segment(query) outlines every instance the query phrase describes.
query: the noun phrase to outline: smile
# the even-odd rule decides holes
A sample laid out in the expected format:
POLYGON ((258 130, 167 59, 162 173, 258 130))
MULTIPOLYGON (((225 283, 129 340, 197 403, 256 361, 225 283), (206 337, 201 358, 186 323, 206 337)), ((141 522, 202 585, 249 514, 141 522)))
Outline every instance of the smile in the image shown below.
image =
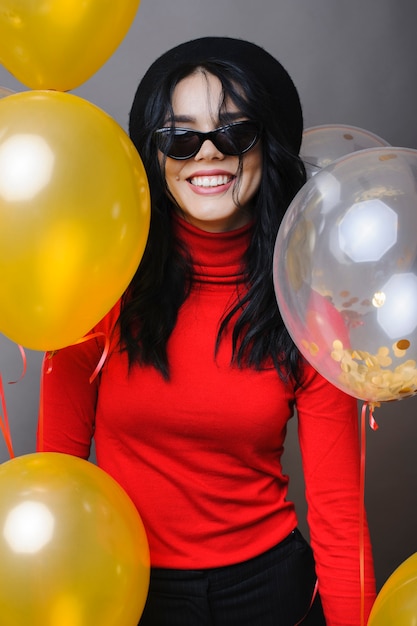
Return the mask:
POLYGON ((199 176, 190 178, 189 181, 193 186, 207 188, 214 188, 220 186, 226 185, 232 180, 233 176, 221 175, 216 176, 199 176))

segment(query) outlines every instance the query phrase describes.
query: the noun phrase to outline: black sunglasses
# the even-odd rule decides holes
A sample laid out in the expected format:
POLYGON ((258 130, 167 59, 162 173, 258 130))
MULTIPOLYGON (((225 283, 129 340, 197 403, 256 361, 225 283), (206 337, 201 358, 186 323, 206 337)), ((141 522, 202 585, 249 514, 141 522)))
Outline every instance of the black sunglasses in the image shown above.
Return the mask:
POLYGON ((206 140, 210 140, 220 152, 226 155, 237 156, 241 155, 248 151, 255 145, 259 138, 260 134, 260 129, 258 125, 251 121, 238 121, 223 126, 209 132, 200 132, 195 130, 173 127, 175 126, 157 129, 154 134, 155 140, 158 148, 162 153, 171 158, 179 160, 183 160, 191 158, 198 153, 202 145, 206 140))

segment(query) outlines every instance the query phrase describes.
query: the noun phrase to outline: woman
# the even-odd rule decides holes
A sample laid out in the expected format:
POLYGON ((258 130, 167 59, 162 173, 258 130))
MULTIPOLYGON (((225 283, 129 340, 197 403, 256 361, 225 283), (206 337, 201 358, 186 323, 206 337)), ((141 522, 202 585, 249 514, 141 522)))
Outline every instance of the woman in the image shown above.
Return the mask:
POLYGON ((291 200, 306 178, 298 155, 302 133, 302 112, 297 92, 286 70, 262 48, 239 39, 209 37, 187 42, 166 53, 151 66, 137 89, 130 116, 130 133, 148 172, 152 203, 152 217, 148 244, 138 272, 121 300, 95 329, 111 338, 110 353, 94 384, 88 382, 103 352, 103 342, 96 339, 60 350, 53 358, 51 371, 44 376, 44 448, 88 458, 94 437, 98 464, 120 483, 135 502, 148 532, 152 567, 150 592, 140 626, 226 626, 360 625, 363 599, 367 616, 375 594, 370 541, 365 528, 365 583, 360 584, 359 463, 356 401, 335 388, 303 361, 284 327, 275 299, 272 278, 273 249, 279 225, 291 200), (280 463, 287 423, 297 408, 312 549, 298 531, 294 505, 287 498, 287 480, 280 463))

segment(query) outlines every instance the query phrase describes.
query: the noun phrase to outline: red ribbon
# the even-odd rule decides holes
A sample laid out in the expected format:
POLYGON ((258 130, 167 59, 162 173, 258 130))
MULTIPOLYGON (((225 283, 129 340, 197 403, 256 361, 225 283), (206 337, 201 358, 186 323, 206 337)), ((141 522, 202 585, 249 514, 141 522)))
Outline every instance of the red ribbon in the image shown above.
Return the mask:
POLYGON ((365 555, 364 540, 365 518, 365 481, 366 459, 366 413, 369 409, 369 424, 372 430, 377 430, 378 426, 373 415, 375 404, 369 402, 365 402, 362 407, 361 416, 361 434, 360 438, 361 442, 360 467, 360 501, 359 522, 360 544, 360 578, 361 600, 361 626, 366 626, 365 611, 365 555))
POLYGON ((13 448, 9 422, 4 390, 2 378, 0 373, 0 394, 2 410, 2 414, 0 417, 0 428, 2 432, 5 442, 9 452, 10 458, 14 458, 15 456, 13 448))
MULTIPOLYGON (((2 377, 0 372, 0 402, 1 406, 0 421, 0 429, 3 436, 11 459, 15 457, 12 441, 7 406, 2 377)), ((40 451, 43 451, 43 443, 44 421, 43 407, 44 403, 43 374, 49 374, 52 370, 52 358, 56 351, 45 352, 42 364, 42 371, 40 387, 40 402, 38 426, 38 439, 40 443, 40 451)), ((93 382, 101 370, 107 357, 109 350, 109 338, 104 332, 96 332, 88 335, 75 342, 74 346, 96 337, 101 336, 105 336, 105 343, 103 352, 95 369, 89 379, 90 384, 93 382)), ((23 366, 21 375, 17 380, 9 381, 9 384, 15 384, 24 378, 27 370, 27 361, 24 349, 20 344, 18 346, 22 359, 23 366)))
MULTIPOLYGON (((15 457, 10 429, 7 407, 2 377, 0 372, 0 400, 2 409, 2 413, 0 416, 0 429, 2 433, 11 459, 15 457)), ((13 381, 8 381, 8 384, 15 384, 21 380, 22 380, 26 373, 27 363, 26 355, 24 349, 21 345, 17 345, 22 358, 22 372, 18 379, 13 381)))
POLYGON ((301 620, 297 622, 294 626, 299 626, 306 618, 313 604, 318 591, 318 580, 316 579, 312 595, 310 602, 310 604, 306 613, 301 620))

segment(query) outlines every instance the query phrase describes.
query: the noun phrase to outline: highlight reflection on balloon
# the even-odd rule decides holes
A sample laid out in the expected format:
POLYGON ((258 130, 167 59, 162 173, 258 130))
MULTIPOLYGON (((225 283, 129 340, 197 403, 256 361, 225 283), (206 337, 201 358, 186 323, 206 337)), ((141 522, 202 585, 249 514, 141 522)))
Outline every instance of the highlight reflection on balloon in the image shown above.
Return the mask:
POLYGON ((79 3, 72 0, 46 0, 42 1, 2 0, 0 14, 0 61, 18 80, 31 89, 52 89, 62 91, 69 91, 79 86, 92 76, 108 59, 120 44, 130 27, 139 6, 139 0, 85 0, 79 3))
POLYGON ((377 147, 389 146, 389 143, 377 135, 364 129, 348 125, 327 124, 308 128, 303 133, 302 144, 300 150, 300 155, 305 165, 308 177, 310 177, 339 158, 356 151, 377 147))
POLYGON ((414 626, 417 622, 417 552, 403 562, 393 573, 384 584, 377 597, 368 620, 368 626, 414 626))
POLYGON ((2 626, 16 626, 22 624, 60 626, 137 626, 145 604, 149 582, 149 550, 145 530, 138 512, 125 492, 110 476, 93 464, 78 458, 59 453, 37 453, 15 458, 0 466, 0 598, 2 626))
POLYGON ((417 215, 417 151, 405 148, 373 148, 353 153, 338 160, 311 178, 298 193, 288 210, 278 233, 274 255, 274 282, 277 299, 285 324, 302 354, 324 376, 334 384, 355 397, 371 402, 394 400, 413 395, 417 392, 417 215))
POLYGON ((7 513, 4 524, 3 531, 4 538, 12 551, 17 554, 31 554, 39 552, 46 545, 50 542, 54 534, 55 520, 53 515, 48 507, 44 504, 39 502, 27 500, 19 504, 7 513))
POLYGON ((145 170, 137 151, 127 135, 111 117, 94 105, 76 96, 52 91, 31 91, 15 94, 0 100, 0 273, 2 278, 0 288, 0 331, 10 339, 27 348, 37 350, 52 350, 72 344, 81 338, 109 311, 128 285, 142 257, 149 229, 150 213, 149 190, 145 170))
POLYGON ((0 143, 0 197, 7 202, 15 202, 33 199, 50 183, 53 173, 55 162, 54 152, 46 140, 41 136, 34 134, 27 134, 21 133, 12 136, 0 143))

